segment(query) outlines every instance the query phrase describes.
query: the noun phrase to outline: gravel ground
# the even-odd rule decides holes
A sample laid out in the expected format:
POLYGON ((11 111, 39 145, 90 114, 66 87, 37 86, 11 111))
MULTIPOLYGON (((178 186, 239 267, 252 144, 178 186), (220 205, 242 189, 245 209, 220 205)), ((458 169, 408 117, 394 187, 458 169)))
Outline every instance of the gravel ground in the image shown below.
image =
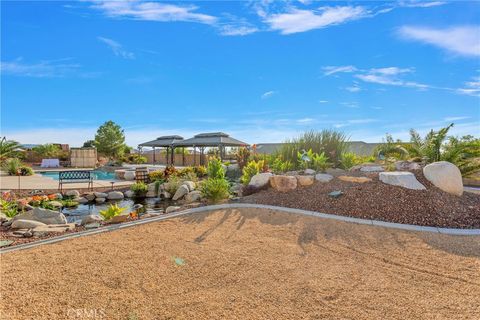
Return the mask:
POLYGON ((0 273, 2 279, 0 309, 1 319, 271 319, 477 319, 480 311, 480 238, 409 232, 263 210, 232 209, 193 215, 53 244, 2 255, 0 273))
MULTIPOLYGON (((344 182, 336 178, 328 183, 315 183, 311 186, 302 188, 286 193, 280 193, 270 189, 242 198, 240 202, 264 204, 303 209, 346 216, 415 225, 458 228, 480 228, 480 195, 465 192, 461 197, 446 193, 435 187, 424 178, 420 172, 416 178, 428 189, 418 191, 385 184, 378 180, 378 174, 367 175, 374 181, 365 183, 344 182), (328 193, 336 190, 344 191, 344 195, 335 199, 328 196, 328 193)), ((361 175, 356 172, 350 175, 361 175)))

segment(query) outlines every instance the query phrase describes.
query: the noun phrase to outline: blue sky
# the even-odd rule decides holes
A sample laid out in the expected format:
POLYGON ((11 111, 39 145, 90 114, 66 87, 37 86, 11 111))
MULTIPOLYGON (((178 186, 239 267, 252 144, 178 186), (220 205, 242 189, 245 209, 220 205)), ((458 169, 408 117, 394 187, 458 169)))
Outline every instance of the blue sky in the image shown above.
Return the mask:
POLYGON ((283 2, 262 1, 170 2, 136 1, 110 2, 105 1, 47 2, 1 1, 1 134, 24 143, 58 142, 79 145, 93 136, 97 127, 107 120, 114 120, 125 129, 127 141, 132 146, 165 134, 179 134, 187 138, 198 132, 223 131, 249 143, 278 142, 309 129, 335 128, 347 132, 353 140, 380 141, 387 131, 400 138, 407 138, 409 129, 413 127, 423 132, 455 122, 454 134, 480 134, 480 2, 411 1, 385 2, 363 1, 321 1, 283 2))

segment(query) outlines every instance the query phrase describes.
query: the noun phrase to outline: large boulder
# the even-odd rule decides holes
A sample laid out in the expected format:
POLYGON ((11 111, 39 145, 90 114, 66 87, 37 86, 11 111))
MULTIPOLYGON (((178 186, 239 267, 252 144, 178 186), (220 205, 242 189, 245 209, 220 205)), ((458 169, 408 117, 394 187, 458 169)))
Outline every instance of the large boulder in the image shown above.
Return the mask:
POLYGON ((426 188, 418 181, 413 173, 409 172, 381 172, 379 175, 379 180, 387 184, 403 187, 408 189, 419 190, 425 190, 426 188))
POLYGON ((106 202, 106 198, 96 198, 95 201, 97 204, 101 204, 106 202))
POLYGON ((172 199, 175 201, 180 199, 185 196, 185 195, 189 193, 189 189, 188 186, 184 185, 181 185, 177 190, 174 195, 172 199))
POLYGON ((84 197, 79 197, 81 198, 75 198, 74 201, 78 202, 80 204, 85 204, 89 202, 89 200, 88 199, 84 197))
POLYGON ((423 173, 426 178, 435 186, 444 191, 452 194, 461 196, 463 193, 463 185, 461 173, 458 167, 453 164, 449 162, 443 161, 436 162, 426 165, 423 169, 423 173))
POLYGON ((297 182, 300 186, 309 186, 313 184, 314 182, 314 176, 312 175, 298 175, 296 176, 297 182))
POLYGON ((276 190, 282 192, 286 192, 294 190, 297 188, 297 179, 295 176, 275 175, 270 177, 270 185, 276 190))
POLYGON ((66 191, 65 195, 71 197, 79 197, 80 195, 79 191, 75 190, 70 190, 66 191))
POLYGON ((45 224, 66 224, 67 222, 66 218, 63 213, 47 209, 37 207, 32 210, 27 212, 16 215, 12 220, 32 220, 41 222, 45 224))
POLYGON ((32 220, 27 220, 19 219, 12 222, 11 227, 13 229, 27 229, 34 228, 40 226, 44 226, 47 224, 38 221, 32 220))
POLYGON ((185 201, 186 203, 190 203, 195 202, 200 200, 202 196, 202 193, 199 191, 193 191, 185 195, 185 201))
POLYGON ((135 171, 125 171, 124 176, 124 180, 131 181, 133 181, 135 178, 135 171))
POLYGON ((315 177, 316 180, 324 183, 327 182, 331 181, 334 177, 332 175, 328 174, 319 173, 321 174, 316 174, 315 177))
POLYGON ((95 197, 98 198, 107 198, 108 194, 106 193, 98 192, 94 192, 95 197))
POLYGON ((122 192, 118 191, 112 191, 108 193, 107 199, 110 200, 119 200, 124 199, 124 196, 122 192))
POLYGON ((273 173, 260 173, 255 175, 251 178, 251 179, 248 185, 257 188, 262 188, 268 186, 270 177, 274 176, 271 174, 273 173))

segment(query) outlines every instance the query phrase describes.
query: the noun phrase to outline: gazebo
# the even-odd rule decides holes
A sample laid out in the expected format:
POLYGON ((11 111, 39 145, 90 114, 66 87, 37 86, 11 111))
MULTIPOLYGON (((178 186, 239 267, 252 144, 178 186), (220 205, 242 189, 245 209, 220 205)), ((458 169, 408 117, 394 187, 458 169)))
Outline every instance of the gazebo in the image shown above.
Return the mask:
POLYGON ((171 161, 172 165, 174 161, 174 152, 175 144, 180 141, 183 141, 183 137, 182 137, 178 135, 172 135, 170 136, 161 136, 154 140, 140 144, 138 146, 140 150, 143 147, 149 147, 153 148, 153 161, 155 164, 155 148, 166 148, 166 162, 168 165, 169 154, 169 150, 171 150, 171 155, 170 153, 171 161))
MULTIPOLYGON (((174 147, 193 147, 194 154, 197 147, 200 149, 200 162, 202 161, 202 157, 204 153, 205 147, 218 147, 220 151, 220 158, 223 159, 225 155, 225 147, 244 147, 249 145, 246 143, 231 137, 227 134, 222 132, 214 132, 212 133, 204 133, 198 134, 193 137, 188 139, 175 142, 174 147)), ((194 156, 194 165, 196 165, 196 159, 194 156)))

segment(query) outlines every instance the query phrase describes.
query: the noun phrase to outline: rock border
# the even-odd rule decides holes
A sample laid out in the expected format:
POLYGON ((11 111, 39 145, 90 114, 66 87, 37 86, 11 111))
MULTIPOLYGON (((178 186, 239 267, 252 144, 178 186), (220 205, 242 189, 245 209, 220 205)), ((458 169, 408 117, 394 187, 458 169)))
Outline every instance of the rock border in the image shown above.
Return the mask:
POLYGON ((31 248, 46 244, 50 244, 70 239, 112 231, 153 222, 161 221, 185 215, 223 209, 234 209, 249 208, 275 210, 288 213, 305 215, 334 220, 359 224, 383 227, 387 228, 419 232, 429 232, 448 235, 463 236, 480 236, 480 229, 467 229, 445 228, 423 226, 395 223, 368 219, 364 219, 342 216, 292 208, 267 205, 242 203, 236 204, 228 204, 212 205, 193 208, 162 215, 156 217, 103 227, 98 229, 89 230, 67 234, 51 238, 0 249, 0 254, 31 248))

